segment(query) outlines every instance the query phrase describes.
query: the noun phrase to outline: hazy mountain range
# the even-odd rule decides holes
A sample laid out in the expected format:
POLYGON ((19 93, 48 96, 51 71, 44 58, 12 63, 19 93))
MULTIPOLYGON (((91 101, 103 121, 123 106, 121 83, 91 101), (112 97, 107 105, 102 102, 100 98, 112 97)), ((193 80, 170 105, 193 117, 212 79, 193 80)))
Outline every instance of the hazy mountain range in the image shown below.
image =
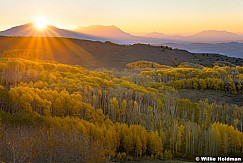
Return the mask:
POLYGON ((215 53, 219 54, 232 56, 234 57, 243 58, 243 43, 235 42, 229 42, 227 43, 211 43, 213 44, 207 43, 199 43, 183 44, 179 44, 173 43, 163 44, 171 47, 180 49, 184 49, 191 52, 196 53, 215 53))
POLYGON ((243 57, 243 35, 229 32, 225 31, 207 30, 193 35, 188 36, 174 35, 167 35, 162 33, 154 32, 145 35, 139 36, 135 36, 123 31, 119 28, 115 26, 109 26, 95 25, 87 27, 81 27, 71 30, 61 29, 54 26, 49 25, 45 30, 37 30, 32 23, 22 25, 10 28, 10 29, 0 32, 0 35, 5 36, 30 36, 61 37, 83 39, 87 40, 100 41, 110 41, 115 43, 124 44, 130 44, 141 43, 157 45, 165 45, 170 46, 175 48, 179 48, 188 50, 192 52, 209 53, 218 53, 238 57, 243 57))
MULTIPOLYGON (((80 27, 76 29, 74 29, 74 31, 91 35, 96 36, 103 38, 107 38, 111 39, 124 41, 128 40, 137 39, 141 41, 142 43, 143 39, 149 38, 152 39, 160 39, 160 41, 171 41, 175 43, 181 42, 186 43, 213 43, 234 42, 243 42, 243 35, 236 34, 231 32, 224 31, 210 30, 206 30, 196 34, 188 36, 174 35, 167 35, 162 33, 154 32, 145 35, 139 36, 135 36, 125 32, 115 26, 110 26, 92 25, 94 26, 84 27, 80 27)), ((159 40, 155 40, 151 42, 158 41, 159 40)))
POLYGON ((174 35, 168 35, 161 33, 159 33, 155 32, 144 35, 145 37, 160 38, 165 38, 173 40, 188 42, 193 43, 214 43, 233 42, 243 42, 243 35, 236 34, 231 32, 224 31, 210 30, 206 30, 199 33, 197 33, 193 35, 188 36, 174 35))
POLYGON ((136 38, 136 36, 134 36, 121 30, 121 29, 115 26, 109 26, 95 25, 91 25, 93 26, 85 27, 80 27, 73 30, 80 33, 84 33, 87 34, 104 38, 116 39, 120 39, 122 40, 127 39, 136 38))
POLYGON ((5 36, 35 36, 56 37, 60 37, 73 38, 89 40, 98 41, 110 41, 115 43, 124 44, 145 43, 149 44, 164 43, 171 42, 171 40, 164 39, 154 38, 143 37, 130 35, 130 34, 125 32, 114 26, 92 26, 84 28, 79 28, 72 30, 61 29, 54 26, 49 25, 45 30, 40 30, 36 29, 35 25, 31 23, 23 25, 22 25, 10 28, 10 29, 0 32, 0 35, 5 36))

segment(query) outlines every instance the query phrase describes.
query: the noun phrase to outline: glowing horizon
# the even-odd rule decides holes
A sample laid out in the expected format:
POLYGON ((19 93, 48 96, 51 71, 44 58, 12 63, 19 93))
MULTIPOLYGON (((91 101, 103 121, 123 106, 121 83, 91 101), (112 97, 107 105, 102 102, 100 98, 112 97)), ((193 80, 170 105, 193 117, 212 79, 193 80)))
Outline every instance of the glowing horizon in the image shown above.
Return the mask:
POLYGON ((202 1, 196 0, 150 0, 152 1, 144 0, 125 0, 121 1, 115 0, 92 0, 86 1, 74 0, 70 1, 66 0, 54 0, 50 1, 46 0, 27 0, 21 2, 17 0, 11 0, 7 1, 1 2, 0 9, 0 18, 1 22, 0 27, 0 32, 14 26, 25 24, 32 22, 35 17, 40 15, 48 19, 51 25, 65 29, 73 29, 80 26, 101 25, 114 25, 129 33, 142 33, 159 32, 167 34, 191 34, 206 30, 219 30, 237 33, 243 33, 243 0, 237 0, 232 1, 226 0, 206 0, 202 1))
POLYGON ((35 26, 38 30, 44 30, 47 26, 48 23, 46 18, 42 17, 37 17, 34 22, 35 26))

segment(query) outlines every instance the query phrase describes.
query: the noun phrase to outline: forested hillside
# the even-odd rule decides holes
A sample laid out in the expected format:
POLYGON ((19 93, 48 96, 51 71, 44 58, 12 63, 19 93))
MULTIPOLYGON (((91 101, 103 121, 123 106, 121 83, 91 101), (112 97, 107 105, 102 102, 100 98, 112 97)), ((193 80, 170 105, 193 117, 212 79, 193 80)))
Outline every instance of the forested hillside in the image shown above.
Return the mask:
POLYGON ((196 64, 183 63, 176 67, 166 66, 151 62, 143 61, 127 64, 124 70, 106 70, 92 71, 83 67, 42 60, 32 59, 21 56, 17 59, 14 53, 5 53, 6 57, 0 58, 0 158, 6 162, 58 162, 62 161, 71 162, 102 162, 106 160, 118 161, 148 159, 164 159, 181 158, 194 161, 195 156, 205 155, 216 156, 242 156, 243 150, 243 106, 229 104, 211 103, 206 99, 195 102, 180 97, 178 93, 180 89, 221 91, 236 95, 243 93, 243 66, 228 66, 216 65, 212 67, 206 67, 196 64))

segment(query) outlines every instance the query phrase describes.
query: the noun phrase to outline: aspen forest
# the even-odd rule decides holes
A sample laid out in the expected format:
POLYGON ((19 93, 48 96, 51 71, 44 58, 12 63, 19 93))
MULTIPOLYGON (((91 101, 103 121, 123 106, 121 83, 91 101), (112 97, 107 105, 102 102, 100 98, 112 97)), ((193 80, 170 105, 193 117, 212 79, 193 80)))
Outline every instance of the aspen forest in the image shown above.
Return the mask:
POLYGON ((224 92, 237 97, 242 97, 243 91, 243 67, 216 63, 212 66, 205 66, 185 62, 175 67, 168 66, 146 61, 140 61, 129 63, 122 69, 108 69, 104 68, 90 69, 76 65, 70 65, 48 60, 42 58, 28 57, 20 51, 21 54, 9 54, 0 58, 0 159, 5 162, 99 162, 112 161, 121 162, 144 159, 153 160, 169 160, 177 158, 193 161, 196 156, 243 156, 243 105, 216 101, 212 102, 206 98, 195 101, 180 96, 178 92, 182 90, 200 91, 204 92, 209 90, 220 94, 224 92))

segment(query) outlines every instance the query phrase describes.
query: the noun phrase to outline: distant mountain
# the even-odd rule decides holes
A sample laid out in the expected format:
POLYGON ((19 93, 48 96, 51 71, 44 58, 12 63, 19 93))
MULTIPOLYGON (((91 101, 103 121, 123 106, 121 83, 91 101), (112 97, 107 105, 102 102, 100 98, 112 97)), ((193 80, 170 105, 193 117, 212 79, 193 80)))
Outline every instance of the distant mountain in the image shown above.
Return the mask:
POLYGON ((214 43, 233 42, 243 42, 243 35, 241 35, 225 31, 210 30, 206 30, 199 33, 192 35, 188 36, 174 35, 168 35, 161 33, 155 32, 144 35, 144 37, 158 38, 163 39, 167 39, 179 41, 186 43, 214 43))
POLYGON ((37 30, 34 24, 30 23, 28 24, 22 25, 10 28, 10 29, 0 32, 1 37, 2 36, 31 36, 52 37, 58 37, 73 38, 90 40, 97 41, 109 41, 120 44, 132 44, 139 43, 154 44, 158 44, 170 42, 175 42, 179 43, 177 41, 167 40, 168 39, 150 38, 146 37, 134 36, 130 34, 125 32, 118 28, 114 26, 93 26, 81 28, 78 28, 72 31, 70 30, 60 29, 54 26, 49 25, 45 30, 37 30))
POLYGON ((169 35, 157 32, 151 32, 153 33, 149 33, 142 36, 144 37, 155 38, 163 39, 178 40, 183 40, 186 38, 184 36, 176 35, 169 35))
MULTIPOLYGON (((93 25, 91 26, 85 27, 81 27, 74 29, 75 32, 79 32, 85 34, 97 37, 101 37, 106 39, 107 40, 117 43, 124 44, 144 43, 151 44, 155 44, 159 42, 162 43, 170 42, 172 41, 171 39, 163 38, 150 37, 140 36, 135 36, 129 33, 125 32, 119 28, 115 26, 109 26, 97 25, 93 25)), ((176 40, 175 42, 177 42, 176 40)))
POLYGON ((163 44, 174 48, 184 49, 194 53, 214 53, 226 55, 230 56, 243 58, 243 43, 234 42, 231 42, 227 43, 218 43, 214 44, 202 43, 184 44, 177 44, 173 43, 163 44))
POLYGON ((101 41, 104 39, 80 33, 68 30, 62 29, 60 29, 54 26, 48 25, 45 29, 41 30, 38 30, 35 26, 34 24, 30 23, 28 24, 22 25, 10 28, 10 29, 3 31, 0 32, 0 35, 3 36, 31 36, 50 37, 58 37, 75 38, 82 39, 97 40, 101 41))
POLYGON ((190 40, 192 42, 197 43, 195 42, 202 43, 215 43, 230 42, 235 41, 239 42, 243 42, 243 36, 230 32, 225 31, 209 30, 205 30, 207 31, 203 31, 194 35, 193 35, 186 37, 186 40, 190 40))
POLYGON ((117 27, 112 25, 112 26, 93 25, 92 26, 86 27, 81 27, 74 29, 74 31, 86 34, 93 36, 96 36, 104 38, 117 39, 117 38, 124 39, 129 39, 134 38, 134 36, 121 30, 121 29, 117 27))

